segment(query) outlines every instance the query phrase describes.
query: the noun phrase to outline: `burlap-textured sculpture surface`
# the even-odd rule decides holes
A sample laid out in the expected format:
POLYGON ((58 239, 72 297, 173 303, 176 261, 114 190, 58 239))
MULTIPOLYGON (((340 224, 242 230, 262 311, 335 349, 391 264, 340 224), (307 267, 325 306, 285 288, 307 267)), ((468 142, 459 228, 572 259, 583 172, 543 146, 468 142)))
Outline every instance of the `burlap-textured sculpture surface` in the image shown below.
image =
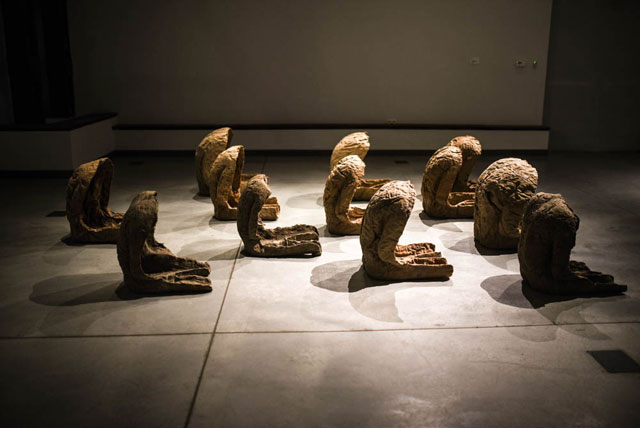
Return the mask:
MULTIPOLYGON (((221 220, 236 220, 239 199, 241 193, 245 187, 241 185, 242 176, 242 172, 244 164, 244 147, 239 145, 228 148, 222 152, 216 159, 211 167, 209 178, 209 183, 210 197, 214 207, 214 218, 221 220)), ((260 214, 262 219, 267 220, 276 220, 279 214, 280 207, 275 197, 271 197, 265 203, 260 214)))
POLYGON ((579 227, 579 219, 560 194, 538 193, 529 200, 521 223, 521 236, 518 246, 518 256, 523 283, 536 290, 546 293, 564 295, 612 293, 618 293, 627 291, 627 285, 615 284, 613 276, 590 270, 585 263, 571 260, 570 255, 576 241, 576 234, 579 227))
POLYGON ((66 215, 70 225, 70 240, 74 242, 97 243, 116 243, 123 214, 112 212, 108 206, 111 185, 114 172, 114 166, 111 160, 107 158, 102 158, 97 160, 83 164, 76 168, 67 185, 66 204, 66 215))
POLYGON ((435 218, 473 218, 474 200, 473 183, 468 181, 469 175, 481 151, 480 143, 473 137, 469 136, 455 137, 448 145, 437 150, 431 157, 426 165, 422 183, 423 210, 429 216, 435 218))
POLYGON ((363 219, 360 240, 363 256, 363 265, 367 274, 374 278, 384 280, 437 279, 448 279, 453 274, 453 269, 431 243, 418 243, 407 245, 397 245, 412 211, 415 200, 415 189, 409 181, 392 181, 381 188, 372 198, 368 205, 363 219))
POLYGON ((536 169, 524 160, 516 158, 504 158, 493 163, 483 171, 479 178, 476 190, 474 214, 474 239, 482 246, 493 249, 516 249, 520 238, 519 224, 528 201, 536 192, 538 177, 536 169))
POLYGON ((177 257, 161 243, 157 242, 154 236, 155 228, 158 218, 158 210, 157 191, 143 191, 136 196, 124 216, 117 244, 117 255, 124 277, 125 284, 135 292, 146 293, 181 292, 204 292, 212 290, 211 283, 208 277, 210 273, 210 267, 208 263, 182 257, 177 257))
POLYGON ((195 158, 196 177, 198 185, 198 192, 200 195, 209 196, 209 187, 211 167, 219 155, 228 148, 233 136, 231 128, 227 127, 223 127, 210 132, 199 144, 196 149, 195 158))
POLYGON ((360 233, 361 223, 365 210, 357 207, 351 207, 350 204, 356 191, 360 184, 365 171, 365 163, 356 155, 350 155, 341 159, 333 168, 326 182, 323 197, 323 201, 328 231, 333 234, 340 235, 356 235, 360 233))
POLYGON ((244 244, 244 253, 251 256, 268 257, 320 256, 322 251, 318 230, 313 226, 300 224, 289 227, 280 227, 267 230, 261 222, 262 209, 270 194, 266 175, 258 174, 249 181, 239 200, 237 225, 238 231, 244 244))
MULTIPOLYGON (((330 169, 332 170, 340 160, 349 155, 357 155, 363 162, 369 150, 370 146, 369 137, 366 132, 358 132, 347 135, 339 141, 333 150, 330 162, 330 169)), ((366 179, 362 178, 352 200, 361 201, 368 201, 379 188, 390 181, 390 179, 366 179)))

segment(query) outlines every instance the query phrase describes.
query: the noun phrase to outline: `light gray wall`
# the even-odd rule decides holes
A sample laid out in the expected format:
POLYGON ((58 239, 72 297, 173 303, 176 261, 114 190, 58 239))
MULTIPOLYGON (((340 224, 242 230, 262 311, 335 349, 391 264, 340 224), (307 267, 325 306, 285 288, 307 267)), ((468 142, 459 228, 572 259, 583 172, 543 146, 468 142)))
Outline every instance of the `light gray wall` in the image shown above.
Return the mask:
POLYGON ((551 0, 374 0, 370 1, 342 0, 304 1, 124 0, 96 1, 68 0, 70 34, 75 81, 76 104, 79 114, 94 111, 116 111, 122 123, 382 123, 392 120, 402 123, 527 125, 542 125, 551 0), (515 69, 515 59, 527 60, 527 68, 515 69), (480 58, 480 65, 469 64, 472 57, 480 58), (530 64, 535 57, 539 65, 534 69, 530 64))
POLYGON ((634 0, 555 0, 553 7, 545 115, 545 123, 551 127, 550 150, 586 150, 593 151, 616 150, 640 150, 640 69, 638 23, 640 19, 640 1, 634 0))

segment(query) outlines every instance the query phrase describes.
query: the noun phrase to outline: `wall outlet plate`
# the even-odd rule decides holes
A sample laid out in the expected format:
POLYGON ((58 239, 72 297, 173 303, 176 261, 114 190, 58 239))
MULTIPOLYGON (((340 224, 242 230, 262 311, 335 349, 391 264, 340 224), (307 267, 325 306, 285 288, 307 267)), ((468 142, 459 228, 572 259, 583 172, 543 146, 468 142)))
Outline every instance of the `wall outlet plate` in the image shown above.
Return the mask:
POLYGON ((478 57, 472 57, 469 62, 470 62, 471 65, 479 65, 480 63, 480 58, 478 57))
POLYGON ((521 59, 517 59, 514 64, 516 68, 525 68, 526 66, 526 61, 521 59))

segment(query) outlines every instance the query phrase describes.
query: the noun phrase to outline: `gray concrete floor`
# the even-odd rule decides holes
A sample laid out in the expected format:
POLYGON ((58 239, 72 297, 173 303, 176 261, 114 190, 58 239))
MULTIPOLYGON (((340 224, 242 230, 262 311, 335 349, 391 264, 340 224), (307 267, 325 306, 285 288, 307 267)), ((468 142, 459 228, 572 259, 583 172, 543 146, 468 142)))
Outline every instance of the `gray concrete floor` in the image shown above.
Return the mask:
MULTIPOLYGON (((259 259, 242 256, 235 223, 213 220, 210 200, 197 197, 192 158, 184 156, 117 157, 110 206, 123 213, 137 191, 158 190, 160 209, 156 238, 179 255, 208 261, 212 267, 212 294, 147 297, 136 296, 123 289, 114 245, 69 246, 59 240, 69 231, 65 217, 45 217, 54 210, 64 210, 66 178, 3 178, 0 217, 0 426, 297 426, 419 426, 438 427, 590 426, 640 427, 640 373, 608 373, 586 351, 620 349, 640 362, 640 179, 639 154, 554 154, 527 158, 540 172, 539 190, 563 194, 582 220, 573 257, 613 276, 630 287, 625 295, 571 299, 549 297, 522 289, 516 254, 481 255, 474 246, 471 220, 435 221, 420 215, 421 203, 418 199, 401 243, 432 241, 455 268, 450 281, 384 283, 368 279, 361 269, 358 237, 331 237, 325 230, 321 198, 329 161, 328 156, 257 156, 249 153, 245 172, 266 172, 282 207, 282 217, 269 225, 315 224, 322 232, 323 255, 312 259, 259 259)), ((367 158, 367 176, 411 180, 418 189, 427 156, 384 156, 372 154, 367 158)), ((477 176, 496 156, 484 155, 473 173, 477 176)))

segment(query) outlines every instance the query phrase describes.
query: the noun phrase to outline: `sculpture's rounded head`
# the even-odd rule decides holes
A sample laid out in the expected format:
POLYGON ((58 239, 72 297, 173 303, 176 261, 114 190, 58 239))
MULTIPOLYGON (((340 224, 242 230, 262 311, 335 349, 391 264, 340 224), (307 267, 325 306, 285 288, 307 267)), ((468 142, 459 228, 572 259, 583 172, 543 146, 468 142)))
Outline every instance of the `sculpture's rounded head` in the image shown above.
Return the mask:
POLYGON ((349 155, 358 155, 363 161, 370 147, 368 132, 357 132, 348 135, 341 139, 339 143, 335 147, 332 153, 330 164, 330 168, 333 169, 340 160, 349 155))
POLYGON ((480 142, 475 137, 468 135, 463 136, 459 136, 452 139, 448 144, 450 146, 458 147, 462 152, 464 159, 468 159, 479 156, 481 155, 482 149, 480 142))
POLYGON ((148 191, 143 191, 138 194, 134 198, 132 202, 132 205, 141 203, 147 201, 152 201, 157 203, 157 191, 153 191, 147 190, 148 191))
POLYGON ((215 130, 206 135, 200 143, 198 147, 205 147, 209 146, 218 148, 218 153, 226 149, 229 145, 233 137, 233 133, 231 127, 224 127, 215 130))
POLYGON ((371 199, 366 210, 372 209, 376 209, 382 206, 387 206, 391 205, 400 207, 400 211, 407 213, 407 218, 413 208, 416 194, 414 186, 412 185, 410 181, 404 181, 394 180, 381 187, 374 195, 371 199))
POLYGON ((533 217, 543 217, 560 221, 568 225, 576 231, 579 229, 579 218, 566 202, 561 194, 554 194, 541 192, 532 196, 527 205, 525 211, 523 218, 523 224, 530 224, 533 217))
POLYGON ((268 177, 263 174, 257 174, 251 178, 244 189, 243 193, 251 194, 262 199, 266 200, 271 193, 271 191, 268 185, 268 177))
POLYGON ((359 156, 355 155, 350 155, 343 158, 338 162, 334 168, 336 170, 344 175, 351 173, 357 175, 361 179, 364 177, 366 165, 359 156))

